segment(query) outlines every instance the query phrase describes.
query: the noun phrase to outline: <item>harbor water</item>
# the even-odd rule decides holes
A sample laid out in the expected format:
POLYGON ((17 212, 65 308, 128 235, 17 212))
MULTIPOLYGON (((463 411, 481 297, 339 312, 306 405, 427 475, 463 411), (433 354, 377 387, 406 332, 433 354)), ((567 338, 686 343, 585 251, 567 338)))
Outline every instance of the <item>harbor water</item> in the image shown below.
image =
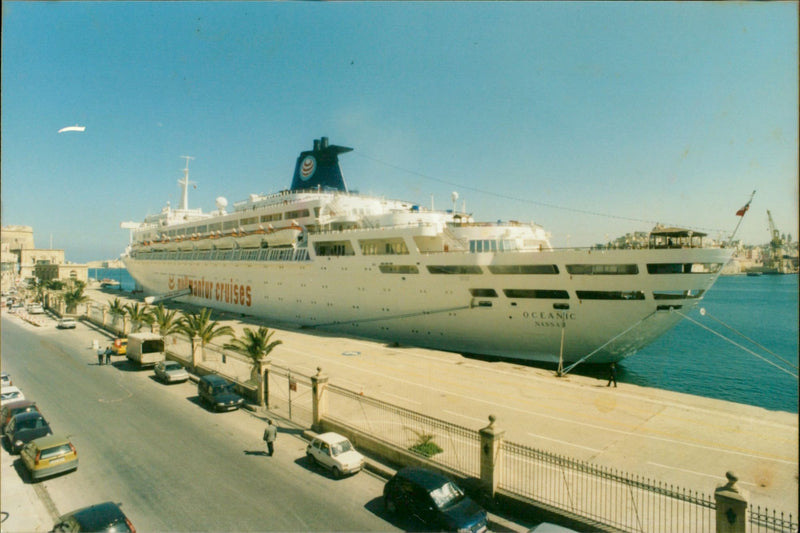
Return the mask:
MULTIPOLYGON (((686 320, 644 349, 618 364, 617 381, 751 405, 777 411, 798 412, 798 304, 798 275, 767 275, 758 277, 736 276, 721 277, 696 309, 686 315, 702 325, 686 320), (701 327, 705 326, 733 341, 736 345, 701 327)), ((89 276, 95 279, 109 278, 120 282, 120 290, 130 292, 136 285, 126 269, 90 269, 89 276)), ((603 377, 608 370, 587 366, 576 368, 575 372, 603 377)))

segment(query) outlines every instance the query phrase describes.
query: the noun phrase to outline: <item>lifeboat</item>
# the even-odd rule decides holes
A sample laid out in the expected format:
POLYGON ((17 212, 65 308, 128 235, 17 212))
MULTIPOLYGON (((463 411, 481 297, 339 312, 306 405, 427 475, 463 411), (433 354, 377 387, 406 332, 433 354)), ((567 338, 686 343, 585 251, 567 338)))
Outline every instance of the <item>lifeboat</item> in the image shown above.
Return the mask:
POLYGON ((291 225, 277 229, 273 228, 263 236, 262 243, 267 247, 283 247, 292 246, 296 244, 298 237, 303 231, 301 226, 297 223, 293 221, 291 225))
POLYGON ((246 232, 240 228, 239 236, 237 239, 237 245, 242 248, 259 248, 267 232, 263 226, 259 226, 256 230, 250 232, 246 232))

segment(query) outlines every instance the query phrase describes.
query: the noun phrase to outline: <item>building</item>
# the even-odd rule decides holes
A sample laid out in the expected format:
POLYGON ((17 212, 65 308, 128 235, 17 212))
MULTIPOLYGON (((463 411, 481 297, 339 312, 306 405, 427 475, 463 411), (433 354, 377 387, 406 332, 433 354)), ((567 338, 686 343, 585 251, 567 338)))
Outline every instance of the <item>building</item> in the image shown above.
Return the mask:
POLYGON ((88 281, 88 266, 66 262, 64 250, 52 249, 38 249, 34 247, 33 228, 29 226, 23 226, 11 225, 2 227, 0 234, 2 245, 2 285, 4 289, 26 279, 34 278, 44 281, 54 279, 88 281))

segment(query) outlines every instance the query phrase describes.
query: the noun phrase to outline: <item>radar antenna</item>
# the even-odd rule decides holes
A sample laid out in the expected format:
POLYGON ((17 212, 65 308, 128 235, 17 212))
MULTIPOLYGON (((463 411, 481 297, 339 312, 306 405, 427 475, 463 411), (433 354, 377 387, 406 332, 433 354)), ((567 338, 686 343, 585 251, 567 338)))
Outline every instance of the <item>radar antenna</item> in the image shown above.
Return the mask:
POLYGON ((188 188, 189 184, 194 182, 190 182, 188 177, 189 173, 189 160, 193 160, 195 158, 191 156, 182 156, 180 157, 186 159, 186 165, 184 169, 183 168, 184 176, 182 180, 178 180, 178 184, 182 186, 182 199, 180 204, 179 209, 184 210, 188 210, 188 188))

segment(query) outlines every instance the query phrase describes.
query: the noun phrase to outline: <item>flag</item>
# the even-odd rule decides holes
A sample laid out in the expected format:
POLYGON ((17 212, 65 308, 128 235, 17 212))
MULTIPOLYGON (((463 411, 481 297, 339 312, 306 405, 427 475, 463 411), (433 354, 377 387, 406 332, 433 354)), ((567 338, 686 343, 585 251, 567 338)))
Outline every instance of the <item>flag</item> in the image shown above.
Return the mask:
POLYGON ((737 216, 739 216, 743 217, 748 210, 750 205, 750 201, 748 201, 748 203, 739 210, 736 213, 737 216))

